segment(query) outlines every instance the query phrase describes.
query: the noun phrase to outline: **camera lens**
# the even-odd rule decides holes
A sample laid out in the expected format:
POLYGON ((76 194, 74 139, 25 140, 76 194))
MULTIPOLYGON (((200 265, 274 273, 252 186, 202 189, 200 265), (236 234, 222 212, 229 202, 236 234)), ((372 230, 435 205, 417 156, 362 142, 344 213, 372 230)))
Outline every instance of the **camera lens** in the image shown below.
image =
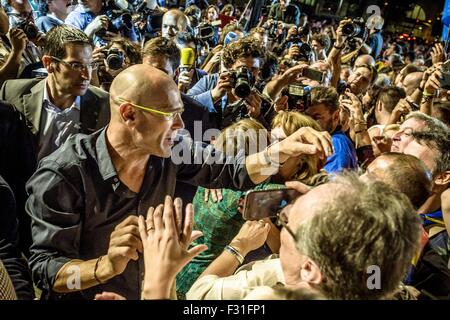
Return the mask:
POLYGON ((354 23, 348 23, 343 26, 342 30, 344 34, 345 35, 349 37, 354 37, 360 33, 361 31, 361 27, 358 25, 354 23))
POLYGON ((251 91, 251 88, 248 82, 244 79, 238 78, 236 82, 235 91, 236 96, 237 96, 240 98, 245 98, 250 95, 251 91))
POLYGON ((109 68, 115 70, 121 69, 124 61, 123 54, 116 50, 113 51, 110 51, 106 59, 106 62, 109 68))
POLYGON ((252 76, 248 69, 246 68, 240 68, 236 73, 236 77, 235 88, 234 88, 236 96, 240 98, 245 98, 250 95, 252 88, 251 81, 252 83, 252 76))
POLYGON ((37 38, 38 34, 39 34, 39 30, 38 29, 34 24, 28 23, 23 26, 23 30, 25 33, 28 39, 33 39, 37 38))

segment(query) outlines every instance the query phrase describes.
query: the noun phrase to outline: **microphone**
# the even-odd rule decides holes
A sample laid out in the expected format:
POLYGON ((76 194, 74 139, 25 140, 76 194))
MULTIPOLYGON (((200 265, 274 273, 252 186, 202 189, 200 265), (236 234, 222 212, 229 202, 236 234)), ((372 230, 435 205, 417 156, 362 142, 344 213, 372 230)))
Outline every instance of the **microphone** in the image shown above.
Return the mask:
MULTIPOLYGON (((195 53, 193 49, 191 48, 182 48, 181 51, 181 55, 180 62, 181 60, 180 67, 180 74, 183 72, 188 71, 191 69, 194 63, 195 59, 195 53)), ((180 90, 184 84, 179 83, 178 86, 180 90)))

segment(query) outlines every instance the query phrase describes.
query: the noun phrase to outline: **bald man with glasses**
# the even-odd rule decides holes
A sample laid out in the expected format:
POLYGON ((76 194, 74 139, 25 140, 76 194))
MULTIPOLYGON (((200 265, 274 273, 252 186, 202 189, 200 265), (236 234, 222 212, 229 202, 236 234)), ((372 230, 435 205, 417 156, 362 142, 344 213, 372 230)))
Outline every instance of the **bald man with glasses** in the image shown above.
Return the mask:
POLYGON ((32 218, 33 243, 30 264, 35 282, 44 292, 46 297, 79 298, 90 299, 103 290, 115 292, 129 299, 140 299, 144 268, 143 261, 140 257, 142 245, 138 229, 138 217, 165 202, 166 196, 173 196, 177 180, 210 188, 222 187, 246 190, 263 181, 279 170, 277 165, 295 154, 312 153, 324 158, 333 151, 328 133, 317 132, 308 128, 295 134, 279 143, 278 147, 270 147, 263 152, 245 158, 244 154, 227 158, 211 146, 185 139, 177 140, 177 132, 185 126, 181 117, 184 108, 177 85, 169 75, 149 65, 135 65, 121 72, 113 81, 110 92, 111 119, 107 127, 90 135, 78 135, 70 139, 56 152, 42 161, 38 170, 27 185, 30 196, 25 207, 32 218))

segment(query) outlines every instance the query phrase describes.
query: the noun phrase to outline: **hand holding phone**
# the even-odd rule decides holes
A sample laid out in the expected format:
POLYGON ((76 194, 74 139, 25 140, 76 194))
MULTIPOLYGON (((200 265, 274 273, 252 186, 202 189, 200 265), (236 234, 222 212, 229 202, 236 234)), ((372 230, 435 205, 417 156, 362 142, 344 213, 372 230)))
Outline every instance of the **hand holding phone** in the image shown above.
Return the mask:
POLYGON ((284 188, 283 189, 279 189, 251 191, 245 196, 243 218, 246 220, 258 220, 266 218, 276 217, 283 208, 294 201, 300 194, 297 190, 284 188))
POLYGON ((313 68, 307 67, 303 69, 303 71, 302 75, 305 77, 318 82, 321 83, 325 80, 324 79, 325 73, 319 70, 313 68))

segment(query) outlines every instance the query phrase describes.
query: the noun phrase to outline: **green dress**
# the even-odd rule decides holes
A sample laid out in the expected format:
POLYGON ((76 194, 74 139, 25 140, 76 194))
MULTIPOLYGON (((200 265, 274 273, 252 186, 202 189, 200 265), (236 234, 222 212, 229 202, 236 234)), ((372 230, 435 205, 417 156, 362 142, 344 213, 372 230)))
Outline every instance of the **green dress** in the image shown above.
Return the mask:
MULTIPOLYGON (((226 245, 228 245, 237 234, 245 221, 242 216, 238 211, 238 202, 240 198, 244 196, 246 192, 227 189, 222 189, 222 193, 223 199, 219 202, 213 202, 210 194, 208 202, 204 201, 205 188, 199 186, 193 200, 194 212, 194 230, 199 230, 203 232, 203 236, 193 242, 193 246, 200 244, 206 244, 209 248, 196 257, 178 273, 176 280, 177 294, 180 299, 184 299, 187 292, 200 275, 214 259, 220 255, 226 245)), ((256 186, 253 190, 279 189, 286 187, 280 184, 264 183, 256 186)))

